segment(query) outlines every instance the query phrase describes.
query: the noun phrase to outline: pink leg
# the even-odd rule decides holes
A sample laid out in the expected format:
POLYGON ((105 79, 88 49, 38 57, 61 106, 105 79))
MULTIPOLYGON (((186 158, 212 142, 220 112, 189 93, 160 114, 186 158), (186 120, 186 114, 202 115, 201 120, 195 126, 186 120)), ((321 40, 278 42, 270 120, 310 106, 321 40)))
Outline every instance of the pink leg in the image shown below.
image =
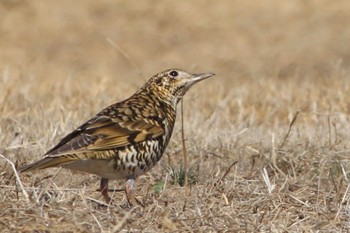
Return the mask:
POLYGON ((100 184, 100 189, 97 191, 101 191, 102 195, 108 205, 110 203, 111 199, 108 194, 108 182, 109 180, 105 178, 102 178, 100 184))
POLYGON ((128 202, 130 205, 131 206, 135 206, 137 203, 135 197, 133 193, 134 179, 131 178, 126 181, 126 185, 125 190, 128 202))

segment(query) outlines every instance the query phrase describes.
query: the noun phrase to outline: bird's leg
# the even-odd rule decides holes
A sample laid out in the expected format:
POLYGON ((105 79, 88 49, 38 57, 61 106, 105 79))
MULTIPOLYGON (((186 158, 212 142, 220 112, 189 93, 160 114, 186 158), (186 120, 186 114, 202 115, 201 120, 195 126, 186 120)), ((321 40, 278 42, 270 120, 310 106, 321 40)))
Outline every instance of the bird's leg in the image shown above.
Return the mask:
POLYGON ((125 189, 126 194, 128 202, 130 205, 131 206, 135 206, 137 203, 135 197, 133 193, 134 181, 135 181, 134 178, 129 178, 128 180, 127 178, 125 189))
POLYGON ((100 189, 97 191, 101 191, 102 195, 108 205, 110 203, 111 199, 108 194, 108 182, 109 180, 105 178, 102 178, 100 184, 100 189))

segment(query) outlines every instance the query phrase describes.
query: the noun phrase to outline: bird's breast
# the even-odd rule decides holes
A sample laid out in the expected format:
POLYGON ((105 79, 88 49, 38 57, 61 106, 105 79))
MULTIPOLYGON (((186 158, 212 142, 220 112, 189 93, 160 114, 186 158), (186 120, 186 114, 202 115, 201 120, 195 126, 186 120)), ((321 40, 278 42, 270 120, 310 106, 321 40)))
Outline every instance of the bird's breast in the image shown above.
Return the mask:
POLYGON ((115 157, 110 161, 109 166, 112 169, 118 174, 122 173, 126 177, 137 177, 143 174, 153 168, 161 158, 168 142, 167 138, 162 138, 160 139, 148 140, 134 145, 125 147, 123 150, 117 149, 115 151, 115 157))

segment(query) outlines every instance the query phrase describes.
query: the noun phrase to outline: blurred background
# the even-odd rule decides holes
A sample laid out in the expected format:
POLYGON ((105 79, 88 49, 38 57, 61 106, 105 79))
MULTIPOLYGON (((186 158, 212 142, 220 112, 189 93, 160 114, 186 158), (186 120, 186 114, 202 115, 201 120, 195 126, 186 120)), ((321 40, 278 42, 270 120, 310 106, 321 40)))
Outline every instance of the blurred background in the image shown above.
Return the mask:
MULTIPOLYGON (((182 214, 195 222, 179 229, 201 225, 203 218, 194 211, 198 209, 209 216, 207 225, 225 226, 222 221, 234 228, 257 232, 262 223, 271 232, 270 223, 275 224, 276 232, 305 229, 309 231, 326 230, 345 231, 344 224, 348 219, 349 196, 348 191, 350 133, 350 88, 349 84, 350 58, 350 0, 296 0, 290 1, 272 0, 248 1, 238 0, 214 1, 204 0, 182 1, 162 1, 150 0, 138 1, 86 0, 38 1, 0 0, 0 152, 19 165, 37 160, 63 136, 105 107, 126 98, 137 90, 152 75, 169 68, 180 68, 192 72, 213 72, 217 75, 193 87, 185 97, 185 126, 190 165, 199 164, 197 189, 208 194, 207 183, 220 178, 233 161, 240 161, 232 172, 226 178, 227 182, 201 203, 194 194, 189 201, 187 212, 182 210, 183 195, 178 195, 181 189, 174 184, 161 191, 150 191, 152 205, 160 203, 148 217, 160 216, 164 204, 169 202, 172 209, 170 215, 175 219, 182 214), (270 197, 260 171, 267 166, 271 182, 277 187, 270 197), (301 111, 287 139, 286 134, 297 111, 301 111), (221 216, 224 208, 228 217, 224 220, 221 216), (253 228, 244 228, 246 223, 253 228), (318 225, 322 218, 324 225, 318 225), (293 197, 287 196, 293 191, 293 197)), ((76 188, 81 191, 87 185, 87 196, 99 194, 90 193, 99 185, 96 176, 69 176, 69 171, 63 171, 54 181, 58 187, 76 188), (67 176, 72 181, 67 184, 67 176)), ((1 159, 1 165, 8 173, 0 171, 4 198, 0 196, 9 206, 9 220, 18 213, 18 206, 10 206, 16 199, 12 169, 1 159)), ((180 124, 177 124, 163 162, 178 166, 182 164, 180 124)), ((169 171, 162 166, 157 166, 139 181, 137 190, 140 195, 149 192, 147 188, 168 177, 169 171)), ((72 190, 60 204, 68 220, 58 214, 57 222, 67 221, 68 226, 76 226, 75 213, 70 210, 71 202, 86 207, 72 190)), ((140 230, 148 223, 159 230, 157 223, 137 217, 134 223, 140 230)), ((94 218, 85 216, 84 208, 76 208, 92 227, 87 230, 99 229, 94 218)), ((111 220, 103 213, 97 217, 107 229, 111 220)), ((30 175, 23 177, 26 187, 37 186, 30 175)), ((52 174, 52 169, 35 174, 39 177, 52 174)), ((28 207, 21 198, 23 210, 28 207)), ((27 222, 18 220, 25 227, 27 222)))
POLYGON ((108 0, 96 1, 34 1, 3 0, 0 4, 0 58, 2 69, 8 69, 14 75, 20 75, 53 79, 70 77, 75 78, 82 76, 89 78, 113 77, 115 83, 120 83, 119 79, 133 83, 140 83, 138 71, 142 72, 142 76, 147 77, 169 67, 179 67, 187 70, 216 72, 220 80, 228 79, 234 83, 241 78, 277 77, 282 78, 301 75, 305 78, 315 71, 319 77, 327 77, 338 64, 347 69, 350 63, 350 16, 349 11, 350 5, 349 1, 306 1, 302 0, 290 1, 220 1, 220 3, 213 1, 112 1, 108 0), (120 52, 122 51, 129 57, 130 61, 120 52), (108 40, 115 44, 119 49, 115 48, 108 40))
POLYGON ((312 123, 319 123, 314 114, 332 111, 348 114, 350 110, 349 105, 347 78, 350 64, 350 1, 306 1, 302 0, 290 1, 265 0, 261 1, 165 1, 56 1, 31 1, 3 0, 0 4, 0 70, 2 74, 0 93, 1 114, 12 117, 28 110, 34 104, 48 110, 60 106, 67 110, 74 111, 78 108, 86 108, 81 118, 86 119, 104 107, 129 96, 151 76, 165 69, 177 67, 193 72, 213 72, 217 75, 212 79, 202 83, 189 93, 189 109, 197 103, 204 119, 215 113, 216 130, 231 130, 237 126, 239 131, 248 126, 276 127, 282 122, 287 125, 297 110, 302 110, 306 118, 310 118, 312 123))

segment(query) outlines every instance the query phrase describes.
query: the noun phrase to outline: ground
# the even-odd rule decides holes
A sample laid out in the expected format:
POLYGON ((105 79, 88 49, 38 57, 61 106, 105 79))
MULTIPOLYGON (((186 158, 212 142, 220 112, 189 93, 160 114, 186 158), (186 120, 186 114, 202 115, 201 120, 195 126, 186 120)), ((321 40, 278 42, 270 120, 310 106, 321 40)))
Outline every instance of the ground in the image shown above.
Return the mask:
MULTIPOLYGON (((345 0, 333 1, 283 1, 273 0, 251 1, 82 1, 34 1, 2 0, 0 5, 0 228, 2 232, 246 232, 350 232, 350 163, 349 159, 350 151, 350 2, 345 0), (110 206, 104 204, 98 189, 99 177, 56 168, 33 173, 17 174, 14 168, 39 159, 65 135, 105 107, 130 96, 152 75, 162 70, 173 67, 182 68, 191 72, 213 72, 217 75, 193 87, 184 99, 184 133, 187 150, 189 173, 187 186, 183 187, 183 151, 180 110, 172 139, 160 164, 136 181, 136 196, 145 206, 128 207, 124 192, 111 193, 114 201, 110 206)), ((122 188, 124 181, 110 182, 113 188, 122 188)))

